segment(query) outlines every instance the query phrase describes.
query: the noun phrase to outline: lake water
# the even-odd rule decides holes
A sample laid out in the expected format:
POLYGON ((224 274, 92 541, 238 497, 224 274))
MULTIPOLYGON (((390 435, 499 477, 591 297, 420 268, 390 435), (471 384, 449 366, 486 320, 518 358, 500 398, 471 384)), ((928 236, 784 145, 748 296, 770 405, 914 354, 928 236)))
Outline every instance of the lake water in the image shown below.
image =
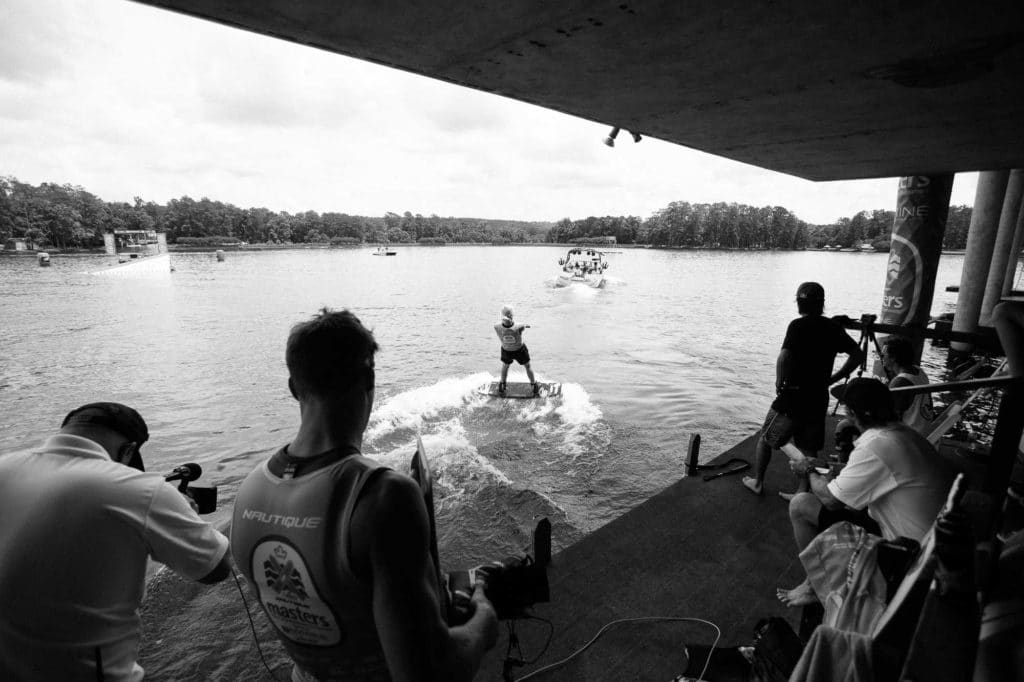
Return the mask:
MULTIPOLYGON (((255 465, 293 437, 299 412, 287 389, 283 347, 290 327, 325 306, 352 309, 378 337, 377 402, 365 441, 365 453, 405 471, 420 433, 434 470, 442 562, 448 568, 465 567, 527 549, 536 519, 550 517, 556 550, 615 517, 682 476, 689 434, 701 434, 703 459, 710 459, 757 430, 774 392, 774 363, 786 326, 796 314, 794 294, 799 282, 816 279, 826 287, 826 315, 879 313, 887 259, 885 254, 813 252, 737 252, 624 249, 611 255, 604 289, 552 286, 564 247, 464 247, 398 247, 397 257, 372 257, 370 248, 229 253, 222 263, 212 253, 172 254, 173 274, 157 279, 114 279, 88 274, 108 263, 101 256, 53 257, 51 268, 39 268, 31 258, 0 257, 0 453, 35 445, 58 427, 63 414, 83 402, 114 400, 136 406, 150 425, 151 441, 142 449, 149 471, 166 472, 187 460, 202 465, 205 483, 219 485, 220 507, 210 518, 223 525, 238 485, 255 465), (477 394, 476 389, 499 375, 499 346, 493 328, 505 303, 514 306, 539 379, 563 382, 563 396, 541 400, 497 400, 477 394)), ((154 680, 199 676, 224 679, 258 674, 259 663, 234 584, 199 590, 160 574, 150 587, 142 662, 154 680)), ((932 314, 951 311, 957 297, 943 288, 959 283, 963 257, 946 255, 941 259, 932 314)), ((256 622, 271 665, 280 664, 281 654, 260 613, 256 622)), ((928 348, 928 364, 942 366, 937 352, 928 348)), ((513 364, 512 379, 523 373, 513 364)))

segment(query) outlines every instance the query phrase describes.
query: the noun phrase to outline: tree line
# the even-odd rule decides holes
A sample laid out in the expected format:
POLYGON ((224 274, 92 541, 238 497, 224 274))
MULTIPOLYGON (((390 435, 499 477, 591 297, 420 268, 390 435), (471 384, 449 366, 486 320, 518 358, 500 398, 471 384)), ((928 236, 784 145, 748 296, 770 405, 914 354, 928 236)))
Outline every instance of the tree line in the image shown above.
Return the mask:
MULTIPOLYGON (((591 217, 581 220, 562 219, 551 228, 547 241, 558 243, 584 241, 603 236, 615 236, 617 243, 686 248, 780 249, 829 248, 859 248, 866 243, 878 250, 887 251, 895 214, 892 210, 862 211, 849 218, 841 218, 836 223, 824 225, 808 224, 783 207, 757 207, 734 203, 694 204, 687 202, 673 202, 645 220, 635 216, 617 217, 591 217)), ((965 249, 972 210, 966 206, 951 206, 942 246, 947 249, 965 249)))
POLYGON ((0 177, 0 243, 12 237, 23 238, 40 246, 68 249, 102 247, 104 232, 125 229, 165 232, 169 243, 255 243, 272 244, 325 243, 348 244, 370 242, 412 243, 422 239, 428 241, 488 243, 495 241, 511 243, 543 242, 552 223, 413 215, 408 211, 403 214, 389 212, 381 217, 358 216, 344 213, 307 211, 293 214, 262 208, 243 209, 231 204, 204 198, 196 200, 186 196, 159 204, 136 197, 133 202, 106 202, 80 187, 67 184, 43 183, 38 186, 23 183, 12 177, 0 177))
MULTIPOLYGON (((166 232, 168 243, 249 243, 282 244, 315 243, 353 244, 364 243, 568 243, 614 237, 617 243, 686 248, 784 249, 835 247, 855 249, 866 243, 886 251, 895 213, 887 210, 863 211, 829 225, 811 225, 781 206, 757 207, 742 204, 673 202, 644 220, 637 216, 592 216, 577 221, 566 218, 554 223, 446 217, 391 212, 372 217, 333 212, 277 212, 264 208, 243 208, 206 198, 196 200, 186 196, 159 204, 136 197, 133 202, 106 202, 78 186, 45 183, 35 186, 0 175, 0 243, 12 237, 23 238, 39 246, 61 249, 84 249, 101 247, 103 232, 122 229, 166 232)), ((970 206, 950 207, 943 247, 950 249, 964 249, 971 216, 970 206)))

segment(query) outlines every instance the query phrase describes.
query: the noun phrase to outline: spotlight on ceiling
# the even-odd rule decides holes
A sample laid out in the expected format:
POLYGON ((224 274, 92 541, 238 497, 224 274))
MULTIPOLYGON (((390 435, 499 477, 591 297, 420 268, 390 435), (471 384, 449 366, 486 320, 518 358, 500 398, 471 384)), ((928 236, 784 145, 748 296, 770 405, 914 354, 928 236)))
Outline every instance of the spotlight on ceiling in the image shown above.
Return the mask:
POLYGON ((616 126, 617 127, 613 127, 608 137, 604 138, 604 144, 610 147, 614 147, 614 141, 620 130, 620 127, 616 126))
POLYGON ((631 135, 635 144, 641 141, 642 137, 640 133, 635 132, 631 132, 631 135))

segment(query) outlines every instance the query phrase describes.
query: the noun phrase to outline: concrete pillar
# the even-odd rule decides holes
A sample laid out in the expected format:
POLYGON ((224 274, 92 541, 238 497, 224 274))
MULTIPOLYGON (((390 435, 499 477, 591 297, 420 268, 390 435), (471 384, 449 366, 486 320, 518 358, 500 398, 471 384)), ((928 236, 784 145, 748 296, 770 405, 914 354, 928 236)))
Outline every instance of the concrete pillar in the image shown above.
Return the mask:
POLYGON ((1002 292, 1002 296, 1008 296, 1012 292, 1015 280, 1018 262, 1018 258, 1024 245, 1024 200, 1022 200, 1022 204, 1019 211, 1016 225, 1014 238, 1010 251, 1010 256, 1006 268, 1002 292))
POLYGON ((117 254, 114 234, 110 232, 104 232, 103 235, 105 253, 112 256, 117 254))
MULTIPOLYGON (((1009 170, 983 171, 979 175, 971 221, 969 229, 957 303, 952 327, 953 331, 974 332, 977 328, 992 256, 992 252, 1009 176, 1009 170)), ((956 353, 967 353, 973 348, 972 344, 963 342, 951 342, 951 350, 956 353)))
MULTIPOLYGON (((929 320, 936 276, 949 209, 949 203, 954 175, 947 174, 932 176, 909 176, 900 178, 882 306, 879 322, 884 324, 917 326, 923 329, 929 320)), ((883 375, 880 362, 876 361, 874 370, 877 375, 883 375)), ((922 340, 917 340, 917 352, 919 358, 922 340)))
POLYGON ((979 325, 991 326, 991 316, 993 308, 1001 299, 1008 265, 1021 206, 1021 200, 1024 193, 1024 169, 1015 169, 1010 173, 993 247, 990 266, 979 318, 979 325))

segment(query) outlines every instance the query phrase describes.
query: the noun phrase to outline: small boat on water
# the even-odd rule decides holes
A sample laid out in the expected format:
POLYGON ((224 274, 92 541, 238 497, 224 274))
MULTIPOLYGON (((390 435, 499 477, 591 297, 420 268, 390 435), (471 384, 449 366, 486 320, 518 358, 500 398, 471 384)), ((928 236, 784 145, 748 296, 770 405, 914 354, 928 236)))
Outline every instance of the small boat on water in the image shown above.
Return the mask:
POLYGON ((373 253, 373 255, 378 256, 393 256, 397 255, 397 251, 391 247, 383 246, 379 246, 373 253))
POLYGON ((118 264, 110 264, 106 268, 94 271, 90 274, 121 278, 154 278, 167 277, 174 269, 170 261, 170 255, 167 248, 165 234, 149 230, 113 230, 104 234, 104 243, 107 256, 116 256, 118 264))
POLYGON ((556 286, 563 287, 575 284, 580 284, 595 288, 601 288, 605 282, 604 272, 608 267, 608 262, 604 260, 603 252, 592 249, 573 248, 567 253, 566 257, 558 259, 561 270, 556 281, 556 286))

